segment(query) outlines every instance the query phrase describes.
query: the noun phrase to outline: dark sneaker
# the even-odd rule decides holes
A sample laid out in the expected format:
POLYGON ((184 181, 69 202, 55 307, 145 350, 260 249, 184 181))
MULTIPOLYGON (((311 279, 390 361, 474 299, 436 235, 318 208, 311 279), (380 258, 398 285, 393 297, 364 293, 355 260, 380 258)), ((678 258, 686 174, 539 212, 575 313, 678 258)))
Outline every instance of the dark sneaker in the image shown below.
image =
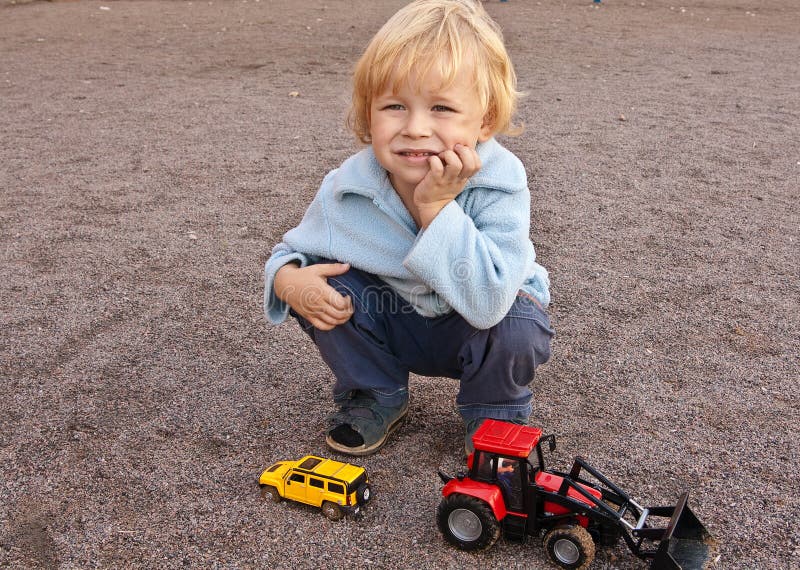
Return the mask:
POLYGON ((361 456, 373 454, 384 445, 390 433, 399 427, 408 410, 408 400, 396 407, 380 405, 369 393, 362 391, 354 391, 352 397, 340 405, 340 409, 328 418, 328 428, 326 436, 326 443, 331 449, 348 455, 361 456))

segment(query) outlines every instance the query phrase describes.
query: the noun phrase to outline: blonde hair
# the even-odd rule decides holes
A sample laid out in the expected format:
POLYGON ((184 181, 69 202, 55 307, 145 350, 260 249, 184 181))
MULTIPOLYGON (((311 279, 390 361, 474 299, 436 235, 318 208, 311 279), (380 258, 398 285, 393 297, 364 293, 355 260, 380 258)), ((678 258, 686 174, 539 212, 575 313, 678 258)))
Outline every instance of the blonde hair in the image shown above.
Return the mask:
POLYGON ((515 134, 520 131, 512 125, 512 119, 520 93, 516 89, 516 75, 504 44, 501 30, 486 12, 478 0, 416 0, 403 8, 388 20, 372 39, 354 69, 352 99, 348 125, 362 142, 370 143, 370 109, 373 97, 385 90, 391 80, 393 89, 409 80, 409 76, 425 77, 436 65, 446 87, 453 82, 464 65, 471 66, 480 102, 484 106, 484 121, 492 126, 492 134, 500 133, 515 134))

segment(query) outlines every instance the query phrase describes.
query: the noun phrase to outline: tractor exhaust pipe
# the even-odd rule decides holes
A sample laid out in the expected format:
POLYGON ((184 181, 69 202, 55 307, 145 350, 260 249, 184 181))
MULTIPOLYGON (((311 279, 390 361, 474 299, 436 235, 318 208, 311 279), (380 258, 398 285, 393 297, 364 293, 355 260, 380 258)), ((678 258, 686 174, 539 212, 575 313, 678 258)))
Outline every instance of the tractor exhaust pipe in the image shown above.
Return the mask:
POLYGON ((439 469, 438 474, 443 483, 446 484, 451 480, 454 478, 440 470, 439 469))

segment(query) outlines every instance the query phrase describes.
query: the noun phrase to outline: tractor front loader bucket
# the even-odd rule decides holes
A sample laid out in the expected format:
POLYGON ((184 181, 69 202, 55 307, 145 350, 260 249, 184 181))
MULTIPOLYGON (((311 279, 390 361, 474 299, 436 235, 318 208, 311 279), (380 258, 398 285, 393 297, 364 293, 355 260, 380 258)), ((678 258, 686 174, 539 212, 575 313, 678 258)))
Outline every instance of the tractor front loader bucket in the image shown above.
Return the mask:
POLYGON ((656 553, 651 564, 651 570, 701 570, 710 568, 716 553, 716 542, 687 505, 689 492, 685 492, 679 499, 674 507, 654 507, 649 509, 650 515, 670 517, 670 521, 663 534, 656 553))

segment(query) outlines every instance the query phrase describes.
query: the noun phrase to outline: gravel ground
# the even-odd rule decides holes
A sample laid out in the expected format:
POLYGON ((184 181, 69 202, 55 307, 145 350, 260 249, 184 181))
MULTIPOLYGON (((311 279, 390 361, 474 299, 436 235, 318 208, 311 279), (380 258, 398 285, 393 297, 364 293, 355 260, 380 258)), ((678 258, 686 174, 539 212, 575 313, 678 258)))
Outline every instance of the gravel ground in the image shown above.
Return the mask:
MULTIPOLYGON (((262 267, 272 245, 299 219, 325 172, 359 148, 344 127, 350 67, 373 32, 402 4, 401 0, 12 2, 0 0, 0 373, 3 385, 0 424, 0 565, 15 568, 284 568, 339 567, 378 568, 547 567, 538 539, 522 546, 503 541, 484 554, 467 554, 446 546, 433 521, 442 486, 435 471, 461 468, 462 425, 454 407, 455 382, 414 376, 410 419, 381 454, 360 460, 374 479, 375 500, 361 519, 331 523, 312 507, 261 502, 255 478, 273 460, 326 452, 320 432, 330 405, 330 374, 296 324, 268 328, 261 313, 262 267)), ((520 108, 525 134, 501 140, 527 164, 532 192, 532 237, 553 281, 554 358, 536 377, 535 423, 558 436, 557 467, 581 453, 643 503, 670 503, 688 488, 694 510, 721 543, 718 568, 800 569, 796 482, 800 333, 798 269, 800 126, 800 6, 793 0, 606 0, 599 7, 588 0, 512 0, 485 4, 503 27, 527 97, 520 108)), ((599 551, 594 568, 635 569, 647 566, 620 547, 599 551)))

